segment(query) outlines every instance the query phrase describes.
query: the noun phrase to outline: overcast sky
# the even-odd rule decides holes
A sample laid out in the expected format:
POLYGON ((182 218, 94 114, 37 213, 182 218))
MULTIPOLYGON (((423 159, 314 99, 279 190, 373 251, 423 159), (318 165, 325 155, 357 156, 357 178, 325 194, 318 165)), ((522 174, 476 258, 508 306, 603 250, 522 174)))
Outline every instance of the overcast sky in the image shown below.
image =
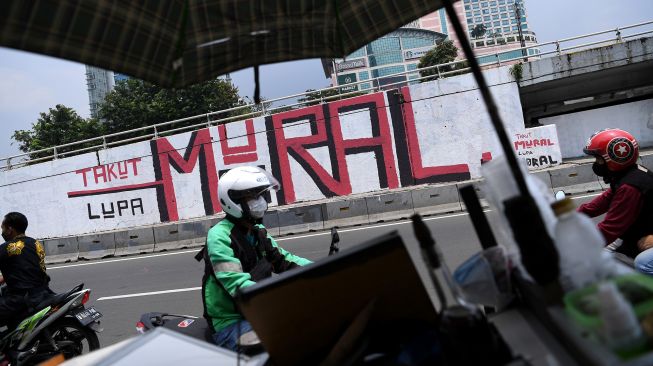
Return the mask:
MULTIPOLYGON (((75 109, 83 117, 89 117, 89 107, 83 65, 76 63, 0 47, 0 122, 2 135, 0 139, 0 158, 19 153, 16 144, 11 147, 13 130, 29 129, 39 116, 39 112, 45 112, 59 103, 75 109)), ((653 20, 653 0, 525 0, 528 15, 529 29, 535 32, 540 43, 637 23, 653 20)), ((325 77, 319 60, 315 59, 261 66, 261 95, 269 99, 303 92, 307 89, 317 89, 329 86, 329 81, 325 77)), ((248 69, 231 74, 242 96, 252 96, 254 88, 252 70, 248 69)))

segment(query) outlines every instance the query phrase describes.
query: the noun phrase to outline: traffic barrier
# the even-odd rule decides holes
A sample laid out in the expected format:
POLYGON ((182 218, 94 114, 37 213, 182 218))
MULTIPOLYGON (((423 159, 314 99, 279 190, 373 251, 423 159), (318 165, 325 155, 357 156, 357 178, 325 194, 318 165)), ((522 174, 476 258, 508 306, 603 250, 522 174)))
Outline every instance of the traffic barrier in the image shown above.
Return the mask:
POLYGON ((148 228, 130 229, 123 231, 115 232, 115 255, 119 256, 146 253, 150 253, 154 251, 155 244, 153 231, 152 227, 146 227, 148 228))
POLYGON ((154 251, 158 252, 162 251, 180 249, 194 246, 193 242, 195 230, 194 227, 194 222, 188 222, 184 223, 175 223, 153 227, 154 236, 155 242, 154 251))
POLYGON ((653 155, 643 155, 641 156, 640 157, 640 164, 648 168, 649 169, 653 170, 653 155))
POLYGON ((429 186, 411 191, 414 211, 422 215, 430 215, 461 211, 462 207, 460 201, 458 190, 456 185, 441 185, 439 186, 429 186))
POLYGON ((602 191, 602 187, 597 176, 593 172, 590 164, 584 165, 577 165, 560 168, 551 169, 549 172, 551 176, 552 188, 555 190, 562 190, 569 194, 578 194, 592 192, 602 191))
POLYGON ((289 208, 283 208, 276 210, 278 215, 279 225, 279 235, 293 234, 296 233, 322 230, 324 227, 324 220, 322 214, 322 205, 310 205, 308 206, 301 206, 289 208))
POLYGON ((369 219, 366 202, 365 198, 356 198, 344 200, 339 200, 328 202, 322 205, 324 222, 324 228, 328 229, 332 227, 336 227, 360 225, 369 223, 369 219))
POLYGON ((414 213, 412 196, 410 191, 404 191, 389 193, 368 197, 366 197, 366 201, 370 223, 387 221, 390 220, 410 218, 414 213))
POLYGON ((280 231, 279 226, 279 218, 277 210, 271 210, 266 212, 263 218, 262 222, 266 229, 269 234, 273 236, 278 236, 280 231))
POLYGON ((205 244, 208 231, 220 221, 225 215, 222 215, 218 217, 211 217, 207 219, 195 222, 196 226, 196 232, 197 234, 193 240, 193 246, 201 246, 205 244))
POLYGON ((49 239, 41 241, 44 247, 46 258, 46 262, 47 264, 77 261, 79 256, 79 248, 77 238, 72 236, 70 237, 59 238, 53 239, 49 239))
POLYGON ((115 232, 105 233, 87 235, 78 237, 79 253, 79 259, 96 259, 110 257, 115 255, 116 248, 115 239, 115 232))

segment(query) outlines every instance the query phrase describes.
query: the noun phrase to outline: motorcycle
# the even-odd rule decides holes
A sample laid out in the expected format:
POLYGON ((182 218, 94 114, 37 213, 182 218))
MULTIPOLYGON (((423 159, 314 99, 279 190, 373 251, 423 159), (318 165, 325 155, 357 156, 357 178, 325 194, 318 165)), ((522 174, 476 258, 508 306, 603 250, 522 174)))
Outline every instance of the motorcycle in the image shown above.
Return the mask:
MULTIPOLYGON (((205 318, 191 315, 186 315, 157 312, 151 312, 141 315, 140 319, 136 324, 136 332, 143 334, 158 327, 163 327, 200 340, 208 342, 213 344, 213 333, 205 318)), ((239 343, 241 353, 248 355, 254 355, 264 351, 262 345, 252 330, 243 334, 240 338, 239 343)), ((340 239, 336 228, 331 228, 331 241, 328 254, 330 256, 338 253, 340 239)))
POLYGON ((65 293, 55 294, 34 307, 37 312, 26 314, 25 318, 15 326, 9 326, 7 330, 0 333, 0 365, 30 365, 40 363, 60 354, 68 359, 100 348, 99 339, 96 333, 102 331, 99 319, 103 316, 93 306, 85 307, 90 297, 91 290, 83 288, 84 284, 80 284, 65 293))

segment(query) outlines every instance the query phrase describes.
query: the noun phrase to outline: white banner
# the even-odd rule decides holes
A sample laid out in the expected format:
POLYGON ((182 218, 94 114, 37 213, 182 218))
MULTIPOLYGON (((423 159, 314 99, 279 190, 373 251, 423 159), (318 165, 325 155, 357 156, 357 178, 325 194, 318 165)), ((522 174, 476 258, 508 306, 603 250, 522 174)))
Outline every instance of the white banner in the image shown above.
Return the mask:
POLYGON ((526 129, 522 132, 513 134, 513 146, 518 157, 524 160, 527 164, 529 170, 535 170, 547 168, 561 164, 562 158, 557 131, 555 125, 548 125, 546 126, 538 127, 526 129))

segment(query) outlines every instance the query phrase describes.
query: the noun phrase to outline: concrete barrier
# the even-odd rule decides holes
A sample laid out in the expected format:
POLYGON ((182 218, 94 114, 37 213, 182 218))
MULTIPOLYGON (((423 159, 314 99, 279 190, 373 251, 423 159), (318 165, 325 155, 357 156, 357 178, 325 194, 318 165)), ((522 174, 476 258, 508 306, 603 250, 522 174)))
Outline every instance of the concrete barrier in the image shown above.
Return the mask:
POLYGON ((648 168, 649 169, 653 170, 653 155, 642 155, 644 156, 640 156, 640 164, 648 168))
POLYGON ((423 188, 419 188, 411 191, 414 211, 422 215, 429 215, 453 212, 458 212, 462 210, 458 190, 456 185, 441 185, 439 186, 428 186, 423 188))
POLYGON ((154 236, 155 242, 154 251, 158 252, 162 251, 179 249, 192 247, 195 246, 193 239, 194 239, 197 231, 195 222, 184 222, 182 223, 175 223, 153 227, 154 236))
POLYGON ((49 239, 41 241, 44 247, 46 255, 46 262, 47 264, 77 261, 79 256, 79 249, 77 237, 63 237, 65 238, 49 239))
POLYGON ((100 234, 95 234, 82 236, 78 237, 79 253, 79 259, 96 259, 110 257, 115 255, 116 246, 115 241, 115 233, 102 233, 100 234))
POLYGON ((325 229, 329 229, 332 227, 336 227, 360 225, 369 224, 369 217, 365 198, 360 197, 351 199, 327 202, 322 206, 323 210, 324 226, 325 229))
POLYGON ((410 191, 403 191, 383 194, 369 197, 366 197, 366 202, 368 210, 369 218, 370 223, 399 219, 409 218, 414 213, 412 196, 410 191))
POLYGON ((137 254, 146 253, 150 253, 154 251, 155 244, 152 226, 147 228, 131 229, 125 231, 115 232, 115 255, 117 256, 137 254))
POLYGON ((592 170, 591 164, 587 164, 585 165, 577 165, 549 170, 551 177, 552 186, 553 190, 563 190, 568 194, 577 194, 602 191, 602 187, 597 176, 596 176, 592 170))
POLYGON ((303 232, 322 230, 324 227, 324 219, 322 215, 323 210, 321 205, 310 205, 308 206, 301 206, 284 209, 282 208, 277 210, 279 222, 279 235, 291 234, 303 232))
POLYGON ((266 228, 267 232, 274 237, 279 235, 280 230, 279 227, 279 216, 276 210, 271 210, 266 212, 263 220, 263 224, 266 228))
POLYGON ((209 230, 221 220, 224 216, 218 217, 213 217, 203 220, 196 222, 196 231, 198 234, 193 240, 193 246, 203 246, 206 241, 206 236, 209 230))

